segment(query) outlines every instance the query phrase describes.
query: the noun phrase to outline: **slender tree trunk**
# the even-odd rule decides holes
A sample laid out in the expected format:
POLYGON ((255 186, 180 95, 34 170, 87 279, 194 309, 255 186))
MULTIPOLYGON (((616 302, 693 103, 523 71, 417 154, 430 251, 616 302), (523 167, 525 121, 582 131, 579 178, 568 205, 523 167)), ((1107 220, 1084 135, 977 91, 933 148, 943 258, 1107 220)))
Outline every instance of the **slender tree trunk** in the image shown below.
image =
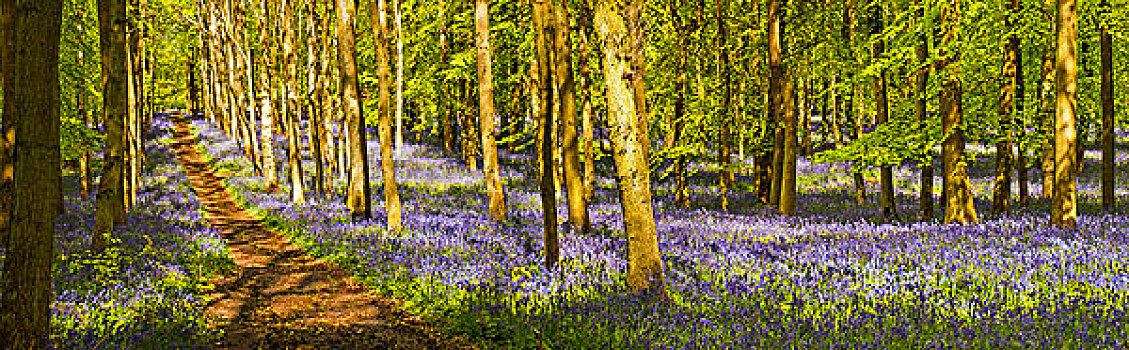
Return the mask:
POLYGON ((533 3, 534 24, 536 36, 535 43, 537 70, 539 74, 537 82, 538 91, 539 133, 538 139, 542 140, 542 145, 539 150, 541 158, 540 194, 542 202, 544 251, 544 263, 547 268, 553 269, 559 259, 559 240, 557 230, 556 203, 555 185, 553 173, 551 125, 552 115, 552 94, 551 90, 552 78, 550 52, 550 42, 554 36, 554 27, 548 22, 553 20, 550 11, 550 4, 545 1, 535 1, 533 3))
POLYGON ((685 146, 684 135, 686 115, 686 97, 689 93, 687 60, 689 52, 688 34, 688 28, 682 21, 681 15, 678 14, 678 2, 672 1, 670 11, 674 17, 679 50, 677 54, 678 59, 676 69, 678 76, 675 89, 674 114, 672 118, 674 123, 670 142, 671 148, 676 149, 675 162, 675 204, 687 209, 690 205, 686 158, 681 148, 685 146))
POLYGON ((1056 55, 1056 103, 1054 129, 1055 143, 1054 195, 1052 201, 1051 226, 1072 227, 1077 225, 1076 154, 1079 150, 1076 142, 1077 86, 1077 13, 1075 0, 1058 0, 1056 11, 1057 36, 1056 55))
MULTIPOLYGON (((1020 117, 1022 122, 1024 115, 1024 83, 1022 41, 1017 37, 1013 37, 1015 54, 1015 66, 1016 68, 1014 82, 1015 86, 1014 109, 1015 115, 1020 117)), ((1017 205, 1021 207, 1027 206, 1029 202, 1028 169, 1028 160, 1027 151, 1023 146, 1026 142, 1020 142, 1016 144, 1017 153, 1016 162, 1018 193, 1018 200, 1017 205)), ((1025 131, 1025 127, 1014 128, 1018 131, 1017 140, 1026 140, 1027 136, 1025 131)), ((1012 12, 1017 13, 1021 10, 1017 1, 1012 1, 1012 12)))
POLYGON ((727 26, 724 24, 726 1, 718 0, 715 15, 717 22, 717 28, 718 34, 716 47, 718 65, 717 70, 718 77, 725 89, 721 108, 717 116, 719 135, 718 159, 719 171, 719 186, 722 212, 729 212, 728 192, 734 176, 731 169, 732 139, 730 127, 732 122, 730 114, 733 93, 729 70, 730 62, 730 55, 727 49, 727 26))
POLYGON ((393 0, 394 6, 395 27, 396 35, 396 55, 397 59, 396 68, 396 104, 395 127, 395 149, 399 155, 403 147, 403 112, 404 108, 403 97, 404 63, 404 45, 403 26, 401 8, 401 0, 393 0))
POLYGON ((784 216, 791 216, 795 214, 797 151, 797 119, 795 109, 795 98, 792 79, 786 73, 781 78, 783 84, 781 94, 783 98, 782 102, 784 143, 783 148, 783 160, 781 170, 781 188, 779 209, 784 216))
POLYGON ((283 37, 282 47, 283 67, 279 67, 283 72, 283 94, 281 102, 283 106, 282 116, 285 124, 285 131, 287 139, 287 159, 290 188, 289 195, 291 202, 298 204, 305 203, 305 194, 304 177, 302 169, 301 145, 299 123, 301 112, 297 91, 298 68, 295 47, 297 43, 297 30, 294 26, 293 22, 296 15, 296 4, 288 0, 283 0, 281 5, 283 37))
MULTIPOLYGON (((896 203, 894 189, 892 165, 882 165, 880 169, 879 183, 880 193, 880 205, 883 216, 888 219, 896 216, 896 203)), ((877 125, 885 124, 888 120, 888 106, 887 85, 884 68, 879 66, 878 73, 873 82, 875 98, 875 121, 877 125)), ((882 6, 873 6, 873 11, 872 19, 875 24, 872 29, 872 35, 881 36, 884 29, 883 12, 882 6)), ((872 59, 877 60, 882 59, 885 54, 884 40, 879 39, 872 46, 872 59)))
POLYGON ((782 26, 779 0, 768 0, 768 53, 770 70, 769 75, 769 117, 773 138, 773 146, 771 168, 771 190, 768 203, 773 206, 779 206, 781 193, 784 137, 782 124, 784 71, 781 48, 781 34, 782 26))
MULTIPOLYGON (((929 74, 929 70, 923 68, 929 61, 927 36, 923 33, 919 36, 916 48, 916 58, 920 69, 916 76, 915 93, 915 117, 923 126, 928 125, 926 114, 927 102, 927 90, 929 74)), ((928 222, 933 220, 934 204, 934 181, 933 154, 932 149, 926 149, 920 172, 919 215, 922 221, 928 222)), ((925 13, 924 9, 919 9, 918 17, 924 19, 925 13)), ((930 136, 926 132, 926 137, 930 136)))
POLYGON ((1054 118, 1050 115, 1052 106, 1051 101, 1055 100, 1051 96, 1054 87, 1053 83, 1056 75, 1053 51, 1047 49, 1044 53, 1042 71, 1043 80, 1042 91, 1040 94, 1041 100, 1040 116, 1044 116, 1041 121, 1042 129, 1045 139, 1041 152, 1042 184, 1042 197, 1048 199, 1052 198, 1055 190, 1054 183, 1054 179, 1055 159, 1054 154, 1055 144, 1053 139, 1054 133, 1054 118))
POLYGON ((593 107, 592 102, 594 94, 593 90, 592 77, 589 71, 589 33, 592 29, 591 16, 591 11, 586 2, 582 7, 582 13, 578 20, 581 24, 577 30, 580 40, 578 54, 578 73, 580 78, 581 108, 581 121, 583 132, 583 150, 585 159, 583 172, 584 203, 590 203, 594 200, 595 175, 594 138, 593 107))
MULTIPOLYGON (((1003 82, 1001 86, 999 139, 996 143, 996 171, 993 195, 992 213, 998 215, 1005 214, 1010 211, 1011 183, 1011 174, 1013 166, 1012 149, 1012 131, 1016 108, 1017 79, 1019 47, 1018 37, 1011 35, 1007 39, 1004 48, 1004 61, 1002 69, 1003 82)), ((1018 0, 1013 0, 1010 5, 1013 12, 1018 12, 1018 0)))
POLYGON ((391 35, 387 15, 388 10, 385 5, 385 0, 377 0, 372 6, 371 10, 377 10, 370 18, 375 18, 373 30, 376 36, 375 43, 377 62, 377 70, 379 81, 378 104, 379 108, 378 113, 379 119, 378 126, 381 160, 381 167, 387 219, 387 227, 389 231, 397 232, 403 228, 401 211, 402 211, 398 188, 395 178, 394 158, 392 149, 394 140, 392 134, 393 118, 391 106, 391 89, 392 77, 389 39, 391 35))
POLYGON ((92 238, 92 251, 99 252, 105 248, 114 227, 125 222, 124 164, 124 123, 126 119, 128 98, 127 91, 127 49, 125 37, 126 29, 124 24, 126 20, 125 3, 121 0, 100 0, 98 4, 100 29, 101 59, 103 78, 103 118, 105 130, 105 146, 101 179, 96 199, 95 228, 92 238))
POLYGON ((370 199, 370 186, 368 174, 368 161, 364 128, 365 120, 360 102, 355 49, 354 20, 356 13, 353 0, 337 0, 337 32, 338 64, 340 72, 340 87, 345 119, 345 131, 348 135, 349 178, 346 203, 350 210, 350 216, 354 221, 372 218, 370 199))
MULTIPOLYGON (((1102 198, 1102 206, 1104 210, 1110 211, 1117 205, 1114 191, 1115 183, 1115 145, 1114 132, 1115 128, 1114 109, 1114 91, 1112 38, 1109 32, 1110 23, 1104 23, 1100 25, 1101 87, 1102 129, 1102 180, 1101 184, 1102 198)), ((1102 11, 1110 12, 1110 5, 1108 0, 1101 0, 1102 11)))
POLYGON ((5 90, 4 120, 18 131, 13 148, 14 169, 10 232, 6 235, 4 272, 0 277, 0 342, 16 349, 45 348, 49 343, 51 311, 50 306, 53 300, 52 273, 55 234, 62 191, 61 186, 59 51, 63 1, 16 1, 14 6, 2 6, 14 11, 7 39, 14 39, 10 44, 14 67, 6 67, 5 82, 20 88, 13 91, 5 90))
MULTIPOLYGON (((14 27, 16 0, 0 0, 0 88, 3 92, 2 107, 0 107, 0 148, 0 249, 5 249, 9 232, 14 189, 13 184, 14 169, 13 150, 15 139, 15 128, 14 117, 9 117, 8 111, 12 110, 10 103, 15 87, 13 80, 15 65, 5 63, 14 61, 14 27)), ((2 320, 0 320, 0 335, 4 330, 2 320)))
POLYGON ((553 48, 555 59, 554 76, 557 80, 560 97, 558 101, 561 130, 560 140, 562 169, 566 192, 570 226, 573 231, 585 234, 590 232, 590 224, 583 180, 581 176, 581 169, 579 153, 579 136, 577 130, 577 98, 575 82, 573 74, 568 5, 567 0, 558 0, 553 3, 552 13, 554 29, 553 48))
MULTIPOLYGON (((452 98, 450 93, 449 84, 443 83, 440 87, 440 95, 438 112, 440 116, 442 127, 442 137, 444 149, 449 153, 454 152, 455 148, 454 139, 455 137, 450 108, 452 98)), ((449 61, 447 31, 446 0, 439 0, 439 19, 440 23, 439 34, 439 42, 441 61, 441 65, 445 67, 449 61)), ((446 82, 446 78, 440 78, 441 81, 446 82)))
POLYGON ((481 125, 481 141, 483 150, 485 183, 489 197, 488 210, 491 217, 498 222, 505 219, 506 215, 505 192, 499 169, 494 120, 494 90, 491 67, 492 59, 491 46, 489 40, 489 11, 488 0, 475 0, 475 18, 477 62, 479 81, 478 89, 479 93, 479 117, 481 125))
POLYGON ((629 57, 640 55, 643 48, 642 42, 641 9, 646 4, 642 1, 604 0, 598 2, 595 11, 595 22, 597 31, 603 43, 603 59, 610 132, 613 143, 617 172, 621 185, 621 203, 628 242, 628 287, 638 291, 649 291, 653 295, 665 295, 663 284, 663 270, 652 206, 648 159, 643 146, 650 142, 640 137, 646 135, 642 119, 638 118, 635 94, 643 91, 633 90, 633 79, 644 79, 640 71, 633 71, 629 57))

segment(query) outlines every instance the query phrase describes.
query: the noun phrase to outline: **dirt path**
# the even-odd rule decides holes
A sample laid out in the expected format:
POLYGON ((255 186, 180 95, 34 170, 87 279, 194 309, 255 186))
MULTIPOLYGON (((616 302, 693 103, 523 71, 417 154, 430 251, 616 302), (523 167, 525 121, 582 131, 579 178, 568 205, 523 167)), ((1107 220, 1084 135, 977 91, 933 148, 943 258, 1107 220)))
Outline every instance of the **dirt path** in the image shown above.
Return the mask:
POLYGON ((222 180, 194 149, 195 139, 186 123, 177 122, 174 147, 199 200, 207 210, 206 217, 213 226, 220 228, 238 270, 212 279, 216 289, 208 295, 207 315, 218 319, 212 326, 222 329, 225 334, 221 343, 215 344, 217 348, 244 349, 425 349, 468 348, 463 341, 438 334, 429 325, 398 309, 398 301, 383 298, 354 281, 348 273, 333 263, 311 257, 301 248, 291 243, 283 236, 263 226, 260 221, 232 200, 222 180))

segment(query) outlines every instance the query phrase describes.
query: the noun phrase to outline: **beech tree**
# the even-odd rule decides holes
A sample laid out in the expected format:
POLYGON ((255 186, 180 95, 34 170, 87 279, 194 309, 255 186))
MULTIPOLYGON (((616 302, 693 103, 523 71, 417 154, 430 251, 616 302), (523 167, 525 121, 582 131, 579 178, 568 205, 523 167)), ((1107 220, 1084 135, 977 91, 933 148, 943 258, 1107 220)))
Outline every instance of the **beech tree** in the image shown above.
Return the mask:
POLYGON ((475 36, 477 59, 479 102, 479 115, 484 163, 485 182, 488 195, 488 210, 491 217, 498 221, 504 220, 506 215, 506 209, 504 187, 500 174, 496 142, 496 129, 494 123, 494 90, 491 66, 491 52, 489 26, 489 9, 488 0, 475 0, 475 36))
POLYGON ((368 170, 368 162, 363 111, 360 103, 355 50, 354 21, 355 12, 354 0, 337 0, 336 14, 338 61, 341 95, 345 119, 344 123, 348 150, 348 185, 346 203, 350 210, 350 215, 353 220, 372 219, 368 170))
POLYGON ((4 118, 16 132, 13 147, 14 171, 10 229, 5 238, 4 270, 0 278, 0 342, 15 349, 46 348, 49 344, 51 304, 54 299, 52 277, 56 226, 62 198, 60 131, 61 126, 60 109, 59 54, 63 4, 61 0, 17 0, 1 7, 11 16, 10 27, 5 28, 5 45, 9 45, 12 68, 6 69, 5 84, 20 89, 5 89, 4 118))
POLYGON ((641 18, 645 2, 641 0, 600 0, 596 2, 594 18, 595 27, 603 46, 603 68, 609 126, 617 175, 621 188, 621 208, 628 240, 628 272, 627 281, 630 288, 655 294, 664 293, 662 260, 658 248, 657 233, 651 199, 650 171, 646 150, 643 145, 649 143, 637 112, 637 98, 634 94, 644 92, 635 88, 635 80, 643 79, 641 72, 635 70, 630 60, 642 57, 643 41, 641 18))
POLYGON ((105 146, 102 171, 95 207, 95 226, 92 238, 92 250, 99 251, 105 248, 108 238, 115 226, 125 222, 125 165, 124 124, 128 113, 127 72, 126 19, 125 3, 120 0, 98 0, 102 71, 103 77, 103 118, 105 133, 105 146))
POLYGON ((1054 126, 1054 192, 1052 200, 1051 225, 1074 228, 1077 224, 1077 197, 1076 186, 1078 145, 1076 141, 1077 89, 1077 4, 1075 0, 1057 0, 1056 16, 1055 85, 1056 96, 1054 126))

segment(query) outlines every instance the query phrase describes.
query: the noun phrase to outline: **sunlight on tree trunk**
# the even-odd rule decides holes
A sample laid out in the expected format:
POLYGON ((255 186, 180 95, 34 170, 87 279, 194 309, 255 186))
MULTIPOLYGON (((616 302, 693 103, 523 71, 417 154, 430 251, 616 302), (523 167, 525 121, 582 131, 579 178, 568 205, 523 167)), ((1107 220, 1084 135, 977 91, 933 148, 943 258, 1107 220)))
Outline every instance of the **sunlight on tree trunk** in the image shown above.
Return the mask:
POLYGON ((1051 225, 1074 228, 1077 224, 1076 160, 1077 147, 1075 126, 1077 111, 1077 17, 1075 0, 1058 0, 1056 11, 1057 36, 1055 74, 1056 103, 1054 125, 1054 161, 1054 193, 1052 201, 1051 225))
POLYGON ((621 184, 621 204, 628 243, 628 287, 638 291, 647 291, 652 295, 664 295, 662 262, 658 247, 657 234, 651 200, 651 189, 649 175, 649 164, 643 146, 649 141, 638 139, 643 135, 635 104, 633 79, 644 79, 640 72, 633 70, 629 57, 639 57, 636 51, 644 48, 641 21, 643 1, 603 0, 596 3, 595 12, 595 26, 603 45, 603 59, 609 127, 614 149, 617 175, 621 184))
POLYGON ((98 5, 100 29, 101 59, 103 77, 103 117, 105 132, 105 149, 101 177, 96 202, 95 227, 92 238, 92 250, 99 252, 105 248, 114 227, 125 222, 124 161, 124 124, 127 112, 127 69, 125 33, 127 29, 124 25, 126 21, 125 4, 120 0, 99 0, 98 5))
POLYGON ((345 118, 345 131, 348 135, 348 185, 346 203, 350 211, 350 216, 354 221, 371 219, 370 188, 365 129, 365 119, 360 101, 355 49, 354 20, 356 13, 353 0, 337 0, 336 15, 338 41, 337 45, 341 95, 345 118))
POLYGON ((378 89, 378 135, 380 147, 381 169, 388 231, 397 232, 403 228, 402 219, 402 207, 395 175, 393 148, 394 139, 392 134, 393 120, 391 101, 391 88, 392 78, 389 39, 391 35, 387 15, 388 9, 385 0, 379 0, 369 9, 377 11, 371 18, 377 18, 373 23, 374 40, 377 60, 378 89))
POLYGON ((475 0, 475 35, 477 59, 480 121, 481 125, 481 141, 483 150, 485 183, 488 195, 488 210, 491 217, 496 221, 503 221, 506 217, 506 207, 504 187, 500 174, 494 124, 494 90, 493 75, 491 69, 492 55, 489 37, 489 11, 488 0, 475 0))
POLYGON ((559 245, 556 200, 552 151, 552 97, 552 61, 550 55, 550 42, 553 37, 553 26, 548 22, 552 20, 548 0, 533 0, 533 21, 536 37, 535 41, 537 77, 538 104, 537 108, 539 124, 538 138, 542 141, 539 149, 540 159, 540 196, 542 203, 544 251, 544 265, 550 270, 554 268, 559 259, 559 245))

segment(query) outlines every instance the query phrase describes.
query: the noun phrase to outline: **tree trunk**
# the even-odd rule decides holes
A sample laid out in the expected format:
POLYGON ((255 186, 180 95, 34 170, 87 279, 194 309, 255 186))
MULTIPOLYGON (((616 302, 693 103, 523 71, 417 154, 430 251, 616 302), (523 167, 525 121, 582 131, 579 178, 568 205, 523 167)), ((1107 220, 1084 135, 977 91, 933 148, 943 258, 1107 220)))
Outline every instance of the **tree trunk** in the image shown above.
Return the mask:
POLYGON ((1056 49, 1055 81, 1056 102, 1054 128, 1055 144, 1054 195, 1052 201, 1051 225, 1074 228, 1077 224, 1076 203, 1077 199, 1076 186, 1076 157, 1077 149, 1075 124, 1077 112, 1077 17, 1075 0, 1058 0, 1056 11, 1057 42, 1056 49))
POLYGON ((648 162, 643 145, 649 141, 640 138, 644 129, 636 109, 636 100, 633 79, 643 79, 641 72, 633 71, 629 57, 638 57, 644 45, 632 45, 642 40, 641 9, 644 5, 643 1, 605 0, 597 3, 595 11, 595 25, 603 46, 603 60, 609 123, 617 174, 621 184, 621 205, 625 226, 625 233, 628 238, 628 287, 637 291, 648 291, 653 295, 664 295, 662 261, 658 246, 657 234, 652 205, 648 162))
POLYGON ((773 146, 771 168, 771 190, 768 203, 773 206, 779 206, 780 202, 783 158, 783 148, 784 138, 782 125, 783 79, 783 66, 781 48, 781 34, 782 26, 779 0, 768 0, 768 22, 767 26, 769 67, 769 117, 773 138, 773 146))
POLYGON ((395 127, 395 149, 399 155, 403 147, 403 112, 404 108, 403 97, 404 63, 404 47, 403 26, 401 8, 401 0, 393 0, 394 4, 395 27, 396 35, 396 55, 397 59, 396 68, 396 104, 395 127))
POLYGON ((557 230, 556 203, 556 186, 554 182, 551 140, 552 100, 552 94, 551 90, 552 78, 550 52, 550 42, 554 36, 553 31, 554 27, 548 23, 552 18, 550 14, 549 4, 545 1, 533 1, 533 8, 534 23, 536 36, 535 43, 537 70, 539 74, 537 81, 539 105, 537 109, 539 122, 538 138, 543 141, 539 150, 541 158, 540 195, 542 202, 544 251, 543 253, 545 266, 550 269, 554 268, 559 259, 559 240, 557 230))
POLYGON ((124 159, 124 124, 127 112, 127 49, 125 35, 127 29, 124 25, 126 19, 125 4, 120 0, 100 0, 98 4, 100 29, 101 59, 103 78, 103 118, 105 129, 105 147, 102 171, 96 202, 95 228, 92 240, 92 250, 99 253, 105 248, 114 227, 125 222, 124 159))
POLYGON ((964 163, 964 150, 965 142, 963 128, 961 100, 961 82, 954 77, 944 81, 940 109, 943 125, 943 134, 950 135, 943 141, 943 149, 944 177, 946 196, 945 224, 952 223, 968 224, 978 222, 973 201, 970 182, 967 176, 967 167, 964 163))
POLYGON ((378 134, 380 147, 382 178, 388 231, 397 232, 403 228, 402 221, 402 208, 395 176, 393 145, 394 140, 392 134, 393 118, 391 106, 391 89, 392 77, 389 39, 391 35, 387 15, 388 10, 385 5, 385 0, 377 0, 371 9, 378 11, 369 18, 375 18, 373 31, 376 36, 374 40, 377 60, 377 70, 379 87, 378 98, 378 134))
MULTIPOLYGON (((933 154, 932 149, 926 149, 920 171, 919 214, 921 220, 926 222, 933 221, 934 202, 934 185, 933 154)), ((927 101, 927 90, 929 73, 929 69, 921 69, 917 75, 915 85, 915 117, 923 126, 928 124, 926 115, 927 101)), ((928 64, 929 58, 927 36, 923 33, 919 36, 916 48, 916 59, 920 67, 928 64)), ((918 17, 924 19, 925 13, 924 9, 918 9, 918 17)), ((927 143, 929 135, 926 131, 927 143)))
POLYGON ((492 50, 489 40, 489 11, 488 0, 475 0, 475 21, 477 58, 479 102, 479 117, 481 125, 481 141, 483 150, 485 183, 488 195, 488 210, 491 217, 496 221, 503 221, 506 217, 506 208, 504 187, 500 174, 496 141, 496 129, 494 123, 494 90, 491 66, 492 62, 492 50))
POLYGON ((732 139, 730 127, 732 122, 730 114, 733 93, 729 70, 730 62, 730 54, 727 49, 727 27, 724 20, 725 16, 725 8, 729 5, 723 0, 719 0, 716 5, 717 35, 716 51, 717 55, 717 75, 725 89, 721 107, 717 114, 718 128, 718 144, 719 188, 721 203, 721 212, 729 213, 728 193, 734 176, 731 169, 732 139))
POLYGON ((557 0, 552 5, 554 33, 553 48, 555 59, 554 76, 557 80, 560 97, 558 101, 561 130, 560 140, 562 169, 566 192, 570 228, 575 232, 586 234, 590 232, 589 216, 581 171, 577 125, 577 97, 573 74, 568 2, 564 0, 557 0))
MULTIPOLYGON (((1115 182, 1115 174, 1114 103, 1114 92, 1112 38, 1109 32, 1110 23, 1104 23, 1100 25, 1101 87, 1102 129, 1102 180, 1101 184, 1102 198, 1102 206, 1104 210, 1111 211, 1116 205, 1116 197, 1114 192, 1115 182)), ((1102 10, 1107 13, 1111 10, 1108 0, 1102 0, 1101 4, 1102 10)))
POLYGON ((282 101, 283 107, 282 115, 284 119, 288 150, 287 152, 291 202, 298 204, 305 203, 304 176, 302 170, 301 144, 299 128, 299 122, 301 111, 297 90, 298 69, 295 48, 297 44, 296 31, 292 21, 296 17, 295 10, 296 5, 293 1, 283 0, 282 5, 282 25, 283 33, 282 52, 284 64, 282 77, 284 81, 282 101))
POLYGON ((797 151, 797 136, 796 131, 797 123, 794 93, 792 80, 788 75, 784 74, 781 94, 783 98, 781 106, 783 111, 783 132, 784 136, 783 153, 783 161, 781 169, 781 188, 779 209, 784 216, 791 216, 795 214, 797 151))
MULTIPOLYGON (((440 84, 440 95, 438 111, 442 126, 442 141, 445 152, 453 153, 455 149, 454 138, 455 138, 452 118, 450 109, 447 107, 451 105, 451 96, 449 88, 445 78, 439 78, 443 84, 440 84)), ((447 31, 446 0, 439 0, 439 35, 440 61, 442 67, 446 68, 449 61, 447 31)))
POLYGON ((18 131, 13 148, 14 169, 10 232, 6 235, 4 271, 0 276, 0 342, 16 349, 45 348, 49 343, 51 311, 50 306, 53 300, 52 276, 56 227, 61 198, 60 107, 59 54, 63 1, 16 1, 9 9, 15 9, 7 39, 15 39, 11 43, 13 63, 7 71, 5 82, 20 89, 5 90, 4 119, 18 131))
MULTIPOLYGON (((889 219, 896 215, 896 203, 894 189, 892 166, 887 164, 880 167, 879 185, 880 191, 880 205, 883 217, 889 219)), ((888 120, 888 106, 887 85, 884 67, 879 67, 878 73, 873 82, 875 98, 875 121, 877 125, 885 124, 888 120)), ((872 29, 872 34, 881 37, 884 27, 882 6, 873 6, 872 19, 875 25, 872 29)), ((872 51, 872 60, 880 60, 885 53, 884 41, 880 39, 873 44, 872 51)))
POLYGON ((591 18, 591 10, 585 2, 582 6, 582 13, 578 20, 581 24, 577 30, 580 41, 578 53, 578 73, 580 78, 581 106, 581 121, 583 132, 583 150, 585 159, 583 172, 584 203, 591 203, 594 198, 595 176, 594 138, 593 107, 593 89, 592 78, 589 68, 589 33, 592 27, 591 18))
POLYGON ((1053 100, 1050 95, 1054 87, 1053 83, 1056 75, 1054 57, 1049 49, 1044 52, 1042 71, 1043 80, 1042 89, 1040 94, 1041 100, 1039 116, 1044 116, 1041 121, 1045 138, 1041 152, 1042 184, 1042 198, 1051 199, 1054 193, 1054 178, 1055 160, 1054 153, 1055 145, 1053 140, 1054 132, 1054 118, 1048 115, 1052 106, 1051 101, 1053 100))
MULTIPOLYGON (((1019 45, 1018 38, 1013 34, 1008 37, 1005 46, 1000 101, 1000 120, 996 145, 996 172, 993 192, 991 212, 996 215, 1006 214, 1010 211, 1011 183, 1011 175, 1013 166, 1012 149, 1012 130, 1016 107, 1016 86, 1018 66, 1019 45)), ((1010 5, 1013 12, 1018 12, 1018 0, 1013 0, 1010 5)))
POLYGON ((337 0, 337 28, 338 68, 340 72, 340 84, 345 122, 345 131, 348 135, 348 168, 349 176, 346 203, 350 211, 350 215, 353 221, 371 219, 370 189, 365 129, 365 120, 360 102, 355 49, 354 20, 356 13, 353 0, 337 0))
MULTIPOLYGON (((0 89, 4 93, 0 102, 4 104, 0 109, 0 249, 5 249, 9 232, 14 189, 13 184, 14 169, 13 150, 15 138, 15 126, 13 117, 8 117, 7 112, 12 110, 10 103, 15 87, 13 80, 15 65, 2 63, 14 61, 14 38, 15 0, 0 0, 0 89)), ((4 331, 2 321, 0 319, 0 331, 4 331)))

